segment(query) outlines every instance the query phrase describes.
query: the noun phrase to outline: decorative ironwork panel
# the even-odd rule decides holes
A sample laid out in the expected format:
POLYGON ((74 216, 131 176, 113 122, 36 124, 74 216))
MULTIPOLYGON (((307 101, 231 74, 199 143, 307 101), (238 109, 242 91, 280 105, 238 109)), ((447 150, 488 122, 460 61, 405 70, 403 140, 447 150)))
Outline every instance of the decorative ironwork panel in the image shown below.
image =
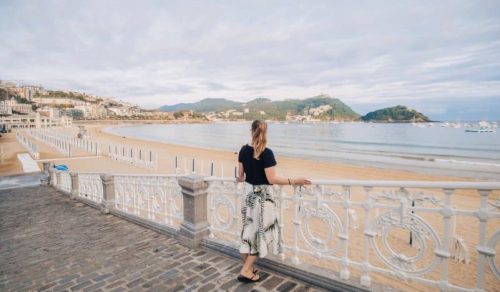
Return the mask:
POLYGON ((103 199, 103 186, 100 174, 78 174, 78 178, 79 196, 97 203, 101 203, 103 199))
MULTIPOLYGON (((432 287, 443 290, 472 291, 493 289, 491 277, 500 280, 497 252, 500 241, 500 183, 443 182, 363 181, 317 181, 306 187, 274 186, 276 200, 280 215, 280 226, 283 231, 285 252, 283 256, 291 257, 293 263, 305 262, 336 270, 341 279, 347 280, 354 269, 360 276, 361 285, 370 287, 374 273, 392 283, 394 278, 412 281, 416 285, 432 287), (472 198, 475 205, 465 204, 453 199, 461 192, 472 198), (471 237, 471 231, 464 232, 459 224, 479 224, 471 237), (464 265, 471 265, 476 277, 461 274, 464 265), (466 276, 472 280, 465 281, 466 276)), ((229 241, 227 245, 238 246, 241 229, 239 211, 242 206, 247 190, 233 179, 215 178, 211 177, 206 179, 209 183, 209 205, 210 237, 229 241)))
POLYGON ((72 183, 70 173, 66 172, 60 172, 60 179, 59 188, 64 191, 69 193, 72 189, 72 183))
POLYGON ((118 175, 114 177, 115 189, 115 208, 120 211, 162 224, 177 228, 180 222, 183 218, 183 200, 180 187, 175 176, 138 176, 118 175))

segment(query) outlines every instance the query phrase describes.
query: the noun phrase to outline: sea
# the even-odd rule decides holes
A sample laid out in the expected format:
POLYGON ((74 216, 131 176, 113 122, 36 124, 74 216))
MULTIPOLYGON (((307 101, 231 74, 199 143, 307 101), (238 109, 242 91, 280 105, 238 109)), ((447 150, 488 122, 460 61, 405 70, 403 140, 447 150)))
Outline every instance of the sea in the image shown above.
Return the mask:
MULTIPOLYGON (((409 123, 336 123, 319 122, 315 123, 268 123, 268 147, 272 149, 277 157, 283 156, 318 161, 347 163, 353 165, 379 167, 412 171, 423 173, 487 180, 500 180, 500 134, 499 129, 493 132, 467 132, 465 127, 456 128, 438 123, 413 125, 409 123)), ((104 131, 121 136, 174 144, 238 152, 242 145, 250 142, 250 122, 215 122, 196 124, 153 124, 107 127, 104 131)))

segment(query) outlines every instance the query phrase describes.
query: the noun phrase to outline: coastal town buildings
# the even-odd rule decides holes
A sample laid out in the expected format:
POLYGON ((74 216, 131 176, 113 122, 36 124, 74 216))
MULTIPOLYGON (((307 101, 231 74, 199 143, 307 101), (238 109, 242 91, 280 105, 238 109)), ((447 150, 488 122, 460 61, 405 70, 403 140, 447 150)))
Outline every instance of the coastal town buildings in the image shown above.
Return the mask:
POLYGON ((34 113, 27 115, 16 115, 4 116, 0 117, 0 124, 4 126, 7 131, 20 128, 38 128, 61 127, 68 127, 72 125, 73 120, 67 116, 63 116, 58 119, 51 119, 53 118, 43 116, 38 113, 34 113))
POLYGON ((9 101, 0 101, 0 115, 12 115, 12 106, 11 106, 9 101))

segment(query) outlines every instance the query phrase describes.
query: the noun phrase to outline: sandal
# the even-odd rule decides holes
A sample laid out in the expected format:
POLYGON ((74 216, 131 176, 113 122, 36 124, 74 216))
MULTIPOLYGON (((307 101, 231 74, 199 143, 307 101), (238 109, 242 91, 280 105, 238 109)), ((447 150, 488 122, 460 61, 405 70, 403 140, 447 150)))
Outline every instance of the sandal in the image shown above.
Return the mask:
POLYGON ((260 277, 259 276, 256 280, 255 277, 259 275, 255 274, 253 274, 252 278, 248 278, 244 276, 240 275, 237 278, 238 281, 248 283, 258 282, 260 281, 260 277))

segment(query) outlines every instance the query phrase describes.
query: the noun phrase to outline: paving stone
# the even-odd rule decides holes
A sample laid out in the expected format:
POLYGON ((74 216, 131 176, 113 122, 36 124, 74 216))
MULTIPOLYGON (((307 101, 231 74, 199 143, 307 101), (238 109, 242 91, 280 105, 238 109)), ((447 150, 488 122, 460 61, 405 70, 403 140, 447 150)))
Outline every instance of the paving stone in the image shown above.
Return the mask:
POLYGON ((96 291, 97 289, 98 288, 99 288, 105 285, 107 283, 100 281, 102 282, 99 282, 95 284, 90 286, 83 289, 84 292, 96 291))
POLYGON ((198 282, 199 281, 203 279, 201 276, 197 275, 194 276, 185 281, 186 286, 187 285, 191 285, 198 282))
POLYGON ((201 265, 196 266, 193 268, 194 270, 200 272, 198 271, 202 271, 207 268, 211 266, 207 263, 202 263, 204 264, 199 264, 201 265))
POLYGON ((133 281, 126 284, 126 285, 128 288, 132 288, 144 282, 145 282, 145 280, 141 278, 140 278, 138 279, 137 279, 133 281))
POLYGON ((97 277, 91 280, 95 281, 93 282, 98 282, 110 277, 114 275, 112 273, 108 273, 97 277))
POLYGON ((196 265, 198 264, 194 262, 189 262, 185 264, 184 264, 178 268, 181 270, 185 270, 184 271, 189 269, 195 266, 196 265))
MULTIPOLYGON (((280 289, 284 290, 298 281, 261 271, 262 282, 245 286, 236 279, 241 268, 241 262, 206 249, 192 250, 180 245, 174 237, 166 236, 111 215, 102 215, 100 211, 74 201, 49 187, 42 186, 34 188, 0 191, 0 236, 2 242, 0 252, 0 291, 34 291, 38 290, 79 291, 219 291, 251 290, 263 291, 280 289)), ((306 285, 300 283, 291 288, 298 291, 316 290, 306 285)))
POLYGON ((38 291, 43 291, 48 289, 56 285, 57 283, 55 282, 50 283, 46 284, 38 289, 38 291))
POLYGON ((93 283, 89 280, 86 281, 81 283, 80 283, 72 287, 71 288, 72 291, 76 291, 82 289, 87 286, 92 284, 93 283))
POLYGON ((215 287, 216 286, 212 283, 209 283, 205 285, 201 287, 200 287, 198 291, 201 292, 205 292, 213 290, 215 287))
POLYGON ((126 281, 122 279, 119 280, 111 283, 104 288, 108 289, 112 289, 121 285, 125 283, 126 281))
POLYGON ((208 276, 216 272, 217 270, 216 268, 212 267, 210 267, 210 268, 202 272, 201 274, 206 277, 207 276, 208 276))
POLYGON ((174 278, 175 278, 179 271, 175 269, 173 269, 171 270, 166 272, 160 275, 159 278, 164 280, 165 281, 169 281, 174 278))
POLYGON ((63 284, 72 280, 81 277, 77 274, 72 274, 74 275, 69 275, 62 278, 59 282, 59 284, 63 284))
POLYGON ((235 276, 235 278, 230 280, 221 286, 220 289, 225 290, 229 290, 229 288, 234 287, 239 284, 239 282, 236 278, 235 276))
POLYGON ((292 282, 288 281, 280 285, 277 289, 277 291, 282 292, 290 291, 294 289, 297 285, 297 283, 292 282))
POLYGON ((150 288, 154 286, 160 282, 160 280, 158 279, 155 279, 151 280, 147 282, 142 285, 143 288, 150 288))
POLYGON ((235 292, 247 292, 252 290, 255 286, 259 284, 258 282, 256 283, 240 283, 238 287, 235 290, 235 292))
POLYGON ((75 285, 75 282, 69 281, 71 282, 66 282, 62 284, 60 284, 57 286, 53 287, 52 291, 54 292, 59 291, 65 290, 66 289, 70 287, 75 285))
POLYGON ((281 283, 284 279, 280 277, 276 276, 274 276, 263 282, 264 283, 260 286, 266 289, 271 290, 273 289, 281 283))

